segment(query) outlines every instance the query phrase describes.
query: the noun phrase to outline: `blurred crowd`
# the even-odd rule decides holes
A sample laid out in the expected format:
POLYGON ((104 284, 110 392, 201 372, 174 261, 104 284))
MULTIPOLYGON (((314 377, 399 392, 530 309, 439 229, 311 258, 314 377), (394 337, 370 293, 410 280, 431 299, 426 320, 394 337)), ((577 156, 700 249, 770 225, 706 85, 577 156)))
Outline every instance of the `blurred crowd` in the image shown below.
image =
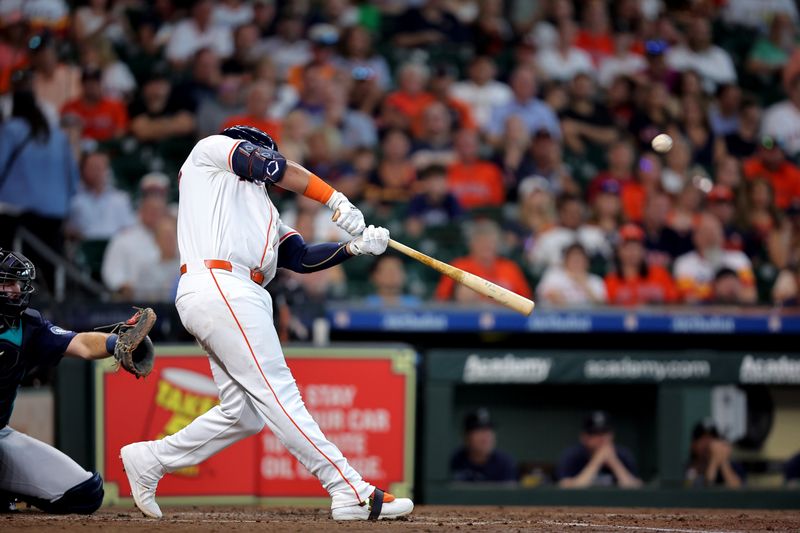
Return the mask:
MULTIPOLYGON (((20 227, 94 277, 121 298, 166 302, 173 296, 178 270, 174 219, 179 168, 195 141, 236 123, 269 131, 286 157, 298 161, 359 204, 369 223, 388 227, 396 239, 547 305, 799 304, 800 289, 800 50, 797 46, 798 10, 793 0, 295 0, 0 0, 0 246, 8 246, 20 227), (651 140, 662 132, 673 137, 673 149, 663 155, 651 149, 651 140)), ((355 260, 326 271, 279 280, 292 300, 363 299, 367 305, 415 306, 430 300, 476 302, 478 295, 425 268, 388 254, 372 262, 355 260)), ((311 242, 345 239, 318 205, 275 188, 269 192, 285 220, 311 242)))

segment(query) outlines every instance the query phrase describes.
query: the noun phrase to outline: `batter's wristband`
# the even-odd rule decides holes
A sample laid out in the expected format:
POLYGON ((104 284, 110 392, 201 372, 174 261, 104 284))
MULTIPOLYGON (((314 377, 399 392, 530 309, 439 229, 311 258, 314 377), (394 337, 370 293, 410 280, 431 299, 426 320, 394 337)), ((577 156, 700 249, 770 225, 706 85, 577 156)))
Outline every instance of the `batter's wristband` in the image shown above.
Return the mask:
POLYGON ((118 335, 112 333, 106 340, 106 352, 113 355, 115 350, 116 344, 118 339, 118 335))
POLYGON ((312 173, 309 178, 308 184, 303 194, 305 196, 322 204, 326 204, 335 191, 332 187, 317 176, 312 173))

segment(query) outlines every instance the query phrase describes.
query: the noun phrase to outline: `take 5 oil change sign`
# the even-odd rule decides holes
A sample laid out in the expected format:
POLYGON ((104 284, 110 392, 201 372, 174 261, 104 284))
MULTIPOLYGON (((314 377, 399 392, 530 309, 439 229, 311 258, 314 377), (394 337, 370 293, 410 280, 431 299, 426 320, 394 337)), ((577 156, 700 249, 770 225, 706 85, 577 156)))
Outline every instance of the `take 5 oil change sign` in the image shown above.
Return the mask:
MULTIPOLYGON (((353 466, 366 480, 399 496, 411 495, 413 468, 415 369, 415 353, 409 349, 393 347, 383 348, 288 348, 286 358, 308 409, 328 438, 337 445, 353 466)), ((120 447, 132 442, 158 439, 176 432, 219 403, 206 355, 194 346, 157 347, 156 367, 146 380, 136 380, 127 374, 115 372, 113 365, 105 361, 97 363, 95 375, 96 393, 96 465, 106 481, 106 504, 130 501, 130 490, 118 456, 120 447)), ((239 441, 199 465, 171 473, 162 479, 158 488, 159 501, 165 504, 228 503, 322 503, 328 501, 326 493, 319 483, 282 445, 266 426, 260 434, 239 441)))

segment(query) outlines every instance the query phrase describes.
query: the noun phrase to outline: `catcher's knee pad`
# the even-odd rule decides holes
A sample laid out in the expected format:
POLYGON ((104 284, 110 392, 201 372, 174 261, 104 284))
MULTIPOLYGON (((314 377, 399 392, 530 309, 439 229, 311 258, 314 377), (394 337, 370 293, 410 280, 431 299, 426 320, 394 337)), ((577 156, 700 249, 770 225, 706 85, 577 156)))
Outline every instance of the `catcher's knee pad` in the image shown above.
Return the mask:
POLYGON ((40 500, 30 501, 33 505, 46 512, 56 514, 90 514, 96 511, 102 504, 104 495, 103 482, 102 478, 99 473, 94 473, 92 477, 66 491, 62 497, 55 501, 51 502, 40 500))

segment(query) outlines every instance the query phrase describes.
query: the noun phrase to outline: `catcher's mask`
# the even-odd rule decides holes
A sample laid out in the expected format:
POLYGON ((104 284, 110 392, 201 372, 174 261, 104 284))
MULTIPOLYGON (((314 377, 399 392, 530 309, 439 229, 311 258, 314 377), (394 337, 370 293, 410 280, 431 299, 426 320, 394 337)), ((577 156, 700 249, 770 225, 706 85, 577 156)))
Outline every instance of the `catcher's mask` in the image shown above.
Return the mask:
POLYGON ((35 278, 35 268, 32 262, 20 253, 0 249, 0 326, 11 328, 15 327, 21 315, 28 307, 31 295, 35 291, 32 283, 35 278))
POLYGON ((270 135, 259 129, 254 127, 241 125, 236 125, 223 130, 220 134, 235 139, 248 141, 259 147, 275 151, 279 151, 277 145, 270 135))

